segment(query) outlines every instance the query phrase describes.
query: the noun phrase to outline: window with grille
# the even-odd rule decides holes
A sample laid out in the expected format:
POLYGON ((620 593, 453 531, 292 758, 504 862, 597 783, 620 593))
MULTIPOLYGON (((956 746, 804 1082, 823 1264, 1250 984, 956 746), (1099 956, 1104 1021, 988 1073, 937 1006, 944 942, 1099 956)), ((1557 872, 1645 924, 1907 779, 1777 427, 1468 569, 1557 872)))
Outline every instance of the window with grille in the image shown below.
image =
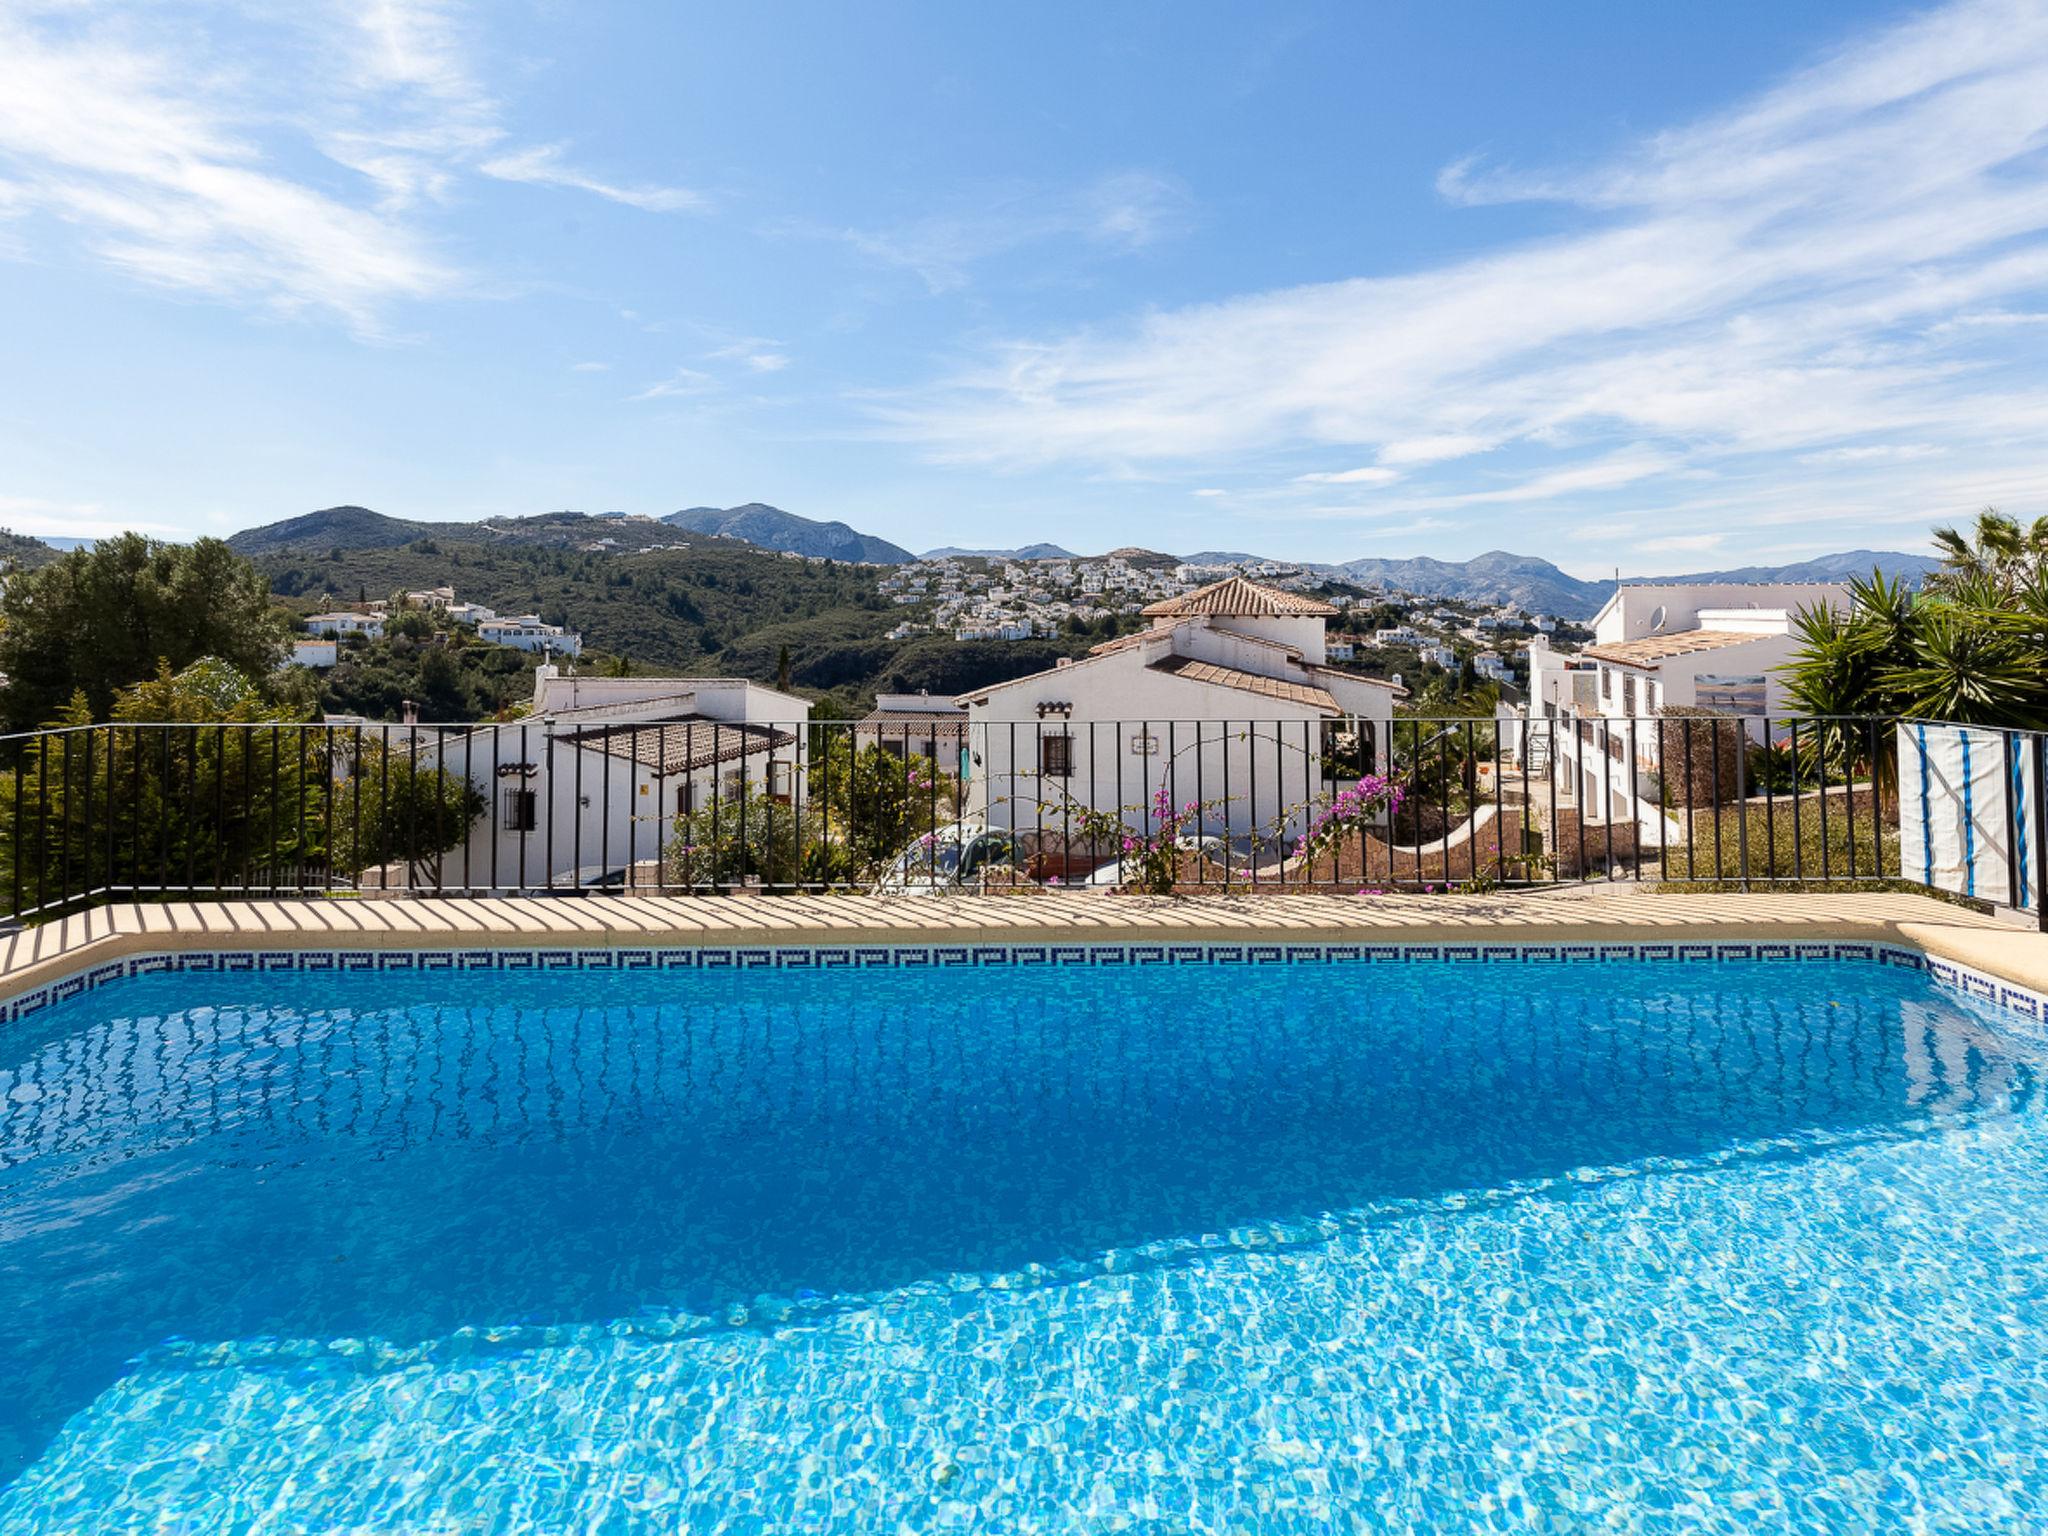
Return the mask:
POLYGON ((1040 770, 1043 775, 1054 777, 1069 777, 1072 772, 1072 737, 1063 734, 1041 736, 1040 741, 1040 770))
POLYGON ((1636 713, 1636 679, 1631 675, 1624 675, 1621 686, 1622 714, 1632 716, 1636 713))
POLYGON ((537 824, 537 792, 529 789, 509 788, 502 791, 502 828, 507 831, 522 833, 535 831, 537 824))

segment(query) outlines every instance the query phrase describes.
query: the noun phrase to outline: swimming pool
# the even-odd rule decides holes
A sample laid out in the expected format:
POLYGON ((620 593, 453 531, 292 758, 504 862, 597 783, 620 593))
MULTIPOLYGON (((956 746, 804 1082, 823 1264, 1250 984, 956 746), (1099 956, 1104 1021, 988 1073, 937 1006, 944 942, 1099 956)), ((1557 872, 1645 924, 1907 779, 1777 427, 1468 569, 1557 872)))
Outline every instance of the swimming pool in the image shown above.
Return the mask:
POLYGON ((1939 985, 1908 956, 1873 948, 1634 951, 1299 951, 1147 947, 1125 949, 189 957, 201 970, 91 976, 0 1028, 0 1531, 988 1530, 1819 1530, 2032 1528, 2048 1520, 2048 1137, 2040 1021, 1939 985))

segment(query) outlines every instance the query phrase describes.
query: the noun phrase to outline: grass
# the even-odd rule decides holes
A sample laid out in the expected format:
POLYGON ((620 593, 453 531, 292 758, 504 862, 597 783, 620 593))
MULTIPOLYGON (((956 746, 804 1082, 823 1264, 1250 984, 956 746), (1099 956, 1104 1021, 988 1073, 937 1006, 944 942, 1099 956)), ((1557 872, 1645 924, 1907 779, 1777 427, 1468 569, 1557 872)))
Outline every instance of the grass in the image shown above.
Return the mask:
MULTIPOLYGON (((1847 800, 1830 798, 1824 828, 1818 796, 1766 806, 1757 802, 1704 809, 1693 817, 1690 843, 1676 838, 1656 868, 1672 883, 1703 887, 1751 881, 1798 882, 1803 889, 1868 889, 1873 878, 1901 876, 1898 828, 1862 805, 1851 816, 1847 800)), ((1644 864, 1646 874, 1653 862, 1647 849, 1644 864)))

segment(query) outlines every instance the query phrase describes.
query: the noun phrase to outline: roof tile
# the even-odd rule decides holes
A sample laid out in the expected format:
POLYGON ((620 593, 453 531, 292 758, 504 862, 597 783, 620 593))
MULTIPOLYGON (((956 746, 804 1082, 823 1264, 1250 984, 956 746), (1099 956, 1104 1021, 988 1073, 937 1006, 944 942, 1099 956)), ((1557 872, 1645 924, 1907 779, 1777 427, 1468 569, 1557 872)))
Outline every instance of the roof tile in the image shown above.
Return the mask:
POLYGON ((1339 610, 1329 604, 1302 595, 1253 583, 1241 576, 1232 576, 1179 596, 1158 601, 1140 610, 1147 617, 1186 616, 1293 617, 1335 617, 1339 610))

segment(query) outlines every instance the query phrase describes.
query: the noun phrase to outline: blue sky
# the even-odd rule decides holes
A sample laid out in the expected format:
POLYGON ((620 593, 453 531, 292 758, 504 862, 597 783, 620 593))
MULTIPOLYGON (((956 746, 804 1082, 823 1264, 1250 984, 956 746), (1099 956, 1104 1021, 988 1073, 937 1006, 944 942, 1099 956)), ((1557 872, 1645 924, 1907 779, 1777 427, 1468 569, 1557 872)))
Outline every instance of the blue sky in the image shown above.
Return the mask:
POLYGON ((37 533, 222 532, 345 501, 420 519, 767 501, 921 547, 1048 538, 1076 547, 1240 548, 1303 558, 1538 552, 1579 573, 1681 571, 1863 546, 1922 548, 1930 522, 2048 505, 2048 4, 1382 5, 622 5, 562 0, 180 3, 0 0, 0 521, 37 533))

